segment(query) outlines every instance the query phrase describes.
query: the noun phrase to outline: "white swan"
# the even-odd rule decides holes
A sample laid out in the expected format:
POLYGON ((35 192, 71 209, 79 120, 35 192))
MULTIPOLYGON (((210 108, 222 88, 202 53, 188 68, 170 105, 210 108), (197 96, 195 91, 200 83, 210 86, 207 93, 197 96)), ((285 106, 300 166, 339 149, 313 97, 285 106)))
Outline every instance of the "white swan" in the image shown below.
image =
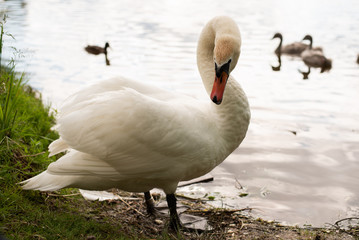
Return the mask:
POLYGON ((48 166, 47 170, 32 178, 22 182, 24 189, 37 189, 43 191, 50 191, 68 187, 74 187, 91 190, 102 190, 113 188, 134 192, 144 192, 149 213, 153 211, 153 206, 150 201, 149 191, 154 188, 160 188, 165 191, 170 212, 170 226, 176 230, 181 225, 177 214, 175 193, 178 182, 195 178, 207 173, 219 164, 240 145, 246 134, 250 119, 250 111, 247 98, 241 87, 230 74, 236 65, 240 54, 241 39, 239 30, 235 22, 227 17, 216 17, 207 23, 200 36, 197 51, 197 64, 206 90, 212 101, 201 101, 142 83, 123 78, 118 78, 102 82, 78 92, 66 101, 57 122, 60 138, 49 146, 50 156, 63 151, 68 151, 63 157, 48 166))

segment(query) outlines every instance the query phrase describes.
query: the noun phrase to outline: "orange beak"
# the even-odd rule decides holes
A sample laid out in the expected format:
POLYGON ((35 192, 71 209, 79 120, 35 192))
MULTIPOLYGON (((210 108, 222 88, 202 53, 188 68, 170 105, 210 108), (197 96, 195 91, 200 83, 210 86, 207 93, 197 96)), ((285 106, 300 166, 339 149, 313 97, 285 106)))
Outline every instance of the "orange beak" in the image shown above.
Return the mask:
POLYGON ((212 90, 210 97, 213 102, 218 105, 221 104, 222 101, 225 88, 229 75, 224 70, 220 75, 219 77, 215 76, 215 78, 212 90))

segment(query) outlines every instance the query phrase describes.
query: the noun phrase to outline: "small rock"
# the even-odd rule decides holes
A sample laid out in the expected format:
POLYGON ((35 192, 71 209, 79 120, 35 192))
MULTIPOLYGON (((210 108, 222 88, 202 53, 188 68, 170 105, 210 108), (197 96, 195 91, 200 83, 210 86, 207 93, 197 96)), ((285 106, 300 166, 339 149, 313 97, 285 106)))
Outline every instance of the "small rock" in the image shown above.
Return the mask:
POLYGON ((161 194, 159 193, 153 193, 151 194, 153 198, 155 201, 159 201, 161 197, 161 194))
POLYGON ((155 219, 155 223, 159 225, 162 225, 163 223, 163 221, 159 219, 155 219))

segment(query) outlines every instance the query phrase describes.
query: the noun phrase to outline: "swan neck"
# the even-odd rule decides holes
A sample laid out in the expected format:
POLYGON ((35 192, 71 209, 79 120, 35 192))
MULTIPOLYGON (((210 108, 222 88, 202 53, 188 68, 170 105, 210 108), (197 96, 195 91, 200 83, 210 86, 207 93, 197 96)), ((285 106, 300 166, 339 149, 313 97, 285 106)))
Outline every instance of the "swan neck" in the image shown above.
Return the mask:
POLYGON ((276 49, 280 49, 282 47, 283 41, 283 37, 281 36, 279 37, 279 41, 278 48, 276 49))
MULTIPOLYGON (((218 106, 211 101, 210 103, 211 115, 219 134, 223 140, 223 149, 227 149, 227 152, 231 152, 238 146, 245 136, 248 126, 250 118, 250 112, 247 98, 239 83, 230 74, 225 89, 222 103, 218 106)), ((241 40, 239 30, 236 24, 232 21, 227 21, 227 19, 219 18, 221 19, 215 18, 205 26, 200 36, 197 49, 197 64, 204 86, 209 96, 211 92, 215 78, 215 62, 214 57, 216 44, 224 38, 234 40, 233 42, 238 43, 237 56, 232 58, 231 67, 231 71, 235 66, 239 58, 241 40)))
POLYGON ((216 116, 216 124, 220 130, 219 134, 224 140, 225 146, 223 146, 223 149, 227 149, 231 152, 235 150, 245 137, 248 127, 250 120, 250 110, 248 100, 243 90, 240 85, 235 79, 231 77, 228 81, 223 101, 220 105, 211 104, 215 108, 216 116))

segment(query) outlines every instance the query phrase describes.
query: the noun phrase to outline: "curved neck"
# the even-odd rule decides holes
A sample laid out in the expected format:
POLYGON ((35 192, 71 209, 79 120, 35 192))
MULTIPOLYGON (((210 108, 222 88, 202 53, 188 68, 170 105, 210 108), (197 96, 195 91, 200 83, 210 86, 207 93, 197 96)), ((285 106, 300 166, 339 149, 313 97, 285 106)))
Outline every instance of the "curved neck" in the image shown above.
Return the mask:
POLYGON ((312 50, 313 40, 313 39, 310 35, 306 35, 304 39, 309 41, 309 46, 308 44, 310 50, 311 48, 312 50))
POLYGON ((109 46, 108 42, 107 44, 106 42, 104 49, 104 53, 107 54, 107 49, 109 46))
POLYGON ((312 49, 313 41, 312 39, 309 39, 309 49, 312 49))
POLYGON ((280 53, 281 51, 282 44, 283 40, 282 36, 277 37, 280 39, 279 45, 278 46, 275 51, 276 53, 280 53))
MULTIPOLYGON (((220 105, 216 105, 211 101, 209 104, 212 111, 212 116, 219 130, 219 133, 226 144, 222 149, 230 149, 232 152, 240 143, 244 137, 248 127, 250 116, 249 106, 247 98, 239 83, 230 75, 224 92, 223 101, 220 105)), ((208 95, 211 93, 215 76, 214 50, 217 42, 223 37, 230 37, 240 44, 240 34, 237 25, 232 21, 219 21, 216 17, 205 26, 200 36, 197 49, 197 64, 204 85, 208 95)), ((233 67, 237 64, 238 56, 232 59, 233 67)))

